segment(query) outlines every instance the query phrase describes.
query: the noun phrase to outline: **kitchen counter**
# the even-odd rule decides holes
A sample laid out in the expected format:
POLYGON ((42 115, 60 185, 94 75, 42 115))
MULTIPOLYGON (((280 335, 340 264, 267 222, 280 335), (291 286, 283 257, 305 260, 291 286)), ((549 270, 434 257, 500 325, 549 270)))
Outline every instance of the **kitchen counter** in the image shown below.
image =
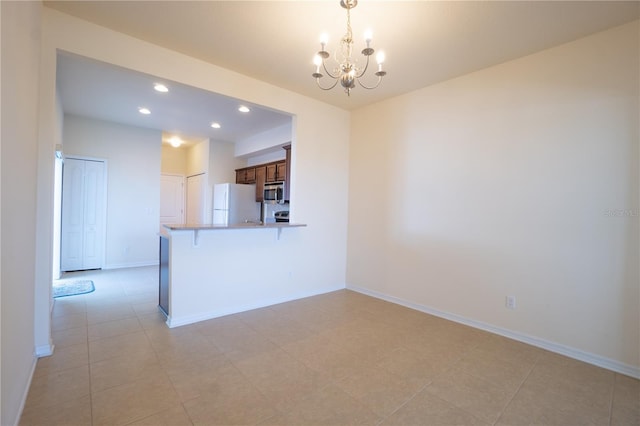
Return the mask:
POLYGON ((254 229, 277 228, 285 228, 306 227, 306 224, 291 223, 283 222, 275 222, 273 223, 247 223, 228 225, 195 225, 191 224, 181 225, 162 225, 170 231, 185 230, 217 230, 240 229, 254 229))
POLYGON ((242 230, 255 229, 277 229, 277 239, 280 239, 282 229, 306 227, 306 224, 289 223, 285 222, 280 222, 278 223, 247 223, 228 225, 200 225, 196 224, 174 225, 163 225, 161 228, 160 235, 165 237, 169 233, 175 231, 193 231, 193 241, 196 246, 198 243, 200 231, 242 230))
POLYGON ((266 224, 250 223, 225 226, 203 225, 164 225, 160 227, 160 272, 159 305, 167 317, 167 324, 170 328, 309 296, 316 293, 305 290, 305 283, 300 283, 295 280, 296 271, 306 265, 287 261, 294 258, 300 249, 302 240, 309 237, 304 224, 280 222, 266 224))

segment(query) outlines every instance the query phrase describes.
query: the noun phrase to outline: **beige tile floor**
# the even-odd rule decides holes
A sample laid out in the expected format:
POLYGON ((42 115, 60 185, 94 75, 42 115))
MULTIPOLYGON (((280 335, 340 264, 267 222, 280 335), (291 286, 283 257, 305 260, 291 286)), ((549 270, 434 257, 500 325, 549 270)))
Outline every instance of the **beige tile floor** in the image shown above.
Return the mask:
POLYGON ((640 425, 640 381, 494 335, 346 290, 295 301, 169 330, 157 310, 157 268, 137 268, 124 270, 96 271, 67 274, 64 279, 93 278, 97 290, 90 294, 57 299, 53 312, 54 356, 39 359, 21 421, 22 425, 220 425, 248 424, 271 425, 531 425, 640 425))

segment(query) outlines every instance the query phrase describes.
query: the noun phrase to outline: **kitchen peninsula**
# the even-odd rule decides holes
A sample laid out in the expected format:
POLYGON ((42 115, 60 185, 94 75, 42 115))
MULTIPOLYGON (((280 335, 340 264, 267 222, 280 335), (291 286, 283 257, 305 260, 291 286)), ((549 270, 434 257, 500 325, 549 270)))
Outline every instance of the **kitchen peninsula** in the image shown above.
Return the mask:
POLYGON ((295 242, 300 238, 299 231, 307 225, 292 223, 245 223, 225 226, 213 225, 163 225, 160 232, 160 274, 159 306, 167 316, 167 326, 174 327, 309 296, 297 288, 293 279, 293 270, 286 260, 291 251, 297 249, 295 242))

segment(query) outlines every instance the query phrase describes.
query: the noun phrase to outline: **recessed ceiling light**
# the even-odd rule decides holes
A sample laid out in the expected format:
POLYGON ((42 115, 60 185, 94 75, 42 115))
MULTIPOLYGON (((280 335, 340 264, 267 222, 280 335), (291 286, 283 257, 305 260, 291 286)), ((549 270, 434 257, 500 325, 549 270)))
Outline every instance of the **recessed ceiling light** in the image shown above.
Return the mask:
POLYGON ((165 93, 169 91, 169 90, 165 85, 158 83, 157 82, 154 86, 154 89, 159 92, 165 93))
POLYGON ((180 147, 183 142, 179 137, 175 137, 170 138, 169 141, 171 145, 172 146, 176 148, 180 147))
POLYGON ((219 123, 215 122, 214 121, 211 125, 212 128, 219 129, 221 128, 221 125, 219 123))
POLYGON ((140 107, 139 110, 140 113, 145 115, 149 115, 151 112, 148 108, 142 107, 140 107))
POLYGON ((249 112, 250 110, 249 108, 243 105, 241 105, 238 109, 238 111, 245 113, 249 112))

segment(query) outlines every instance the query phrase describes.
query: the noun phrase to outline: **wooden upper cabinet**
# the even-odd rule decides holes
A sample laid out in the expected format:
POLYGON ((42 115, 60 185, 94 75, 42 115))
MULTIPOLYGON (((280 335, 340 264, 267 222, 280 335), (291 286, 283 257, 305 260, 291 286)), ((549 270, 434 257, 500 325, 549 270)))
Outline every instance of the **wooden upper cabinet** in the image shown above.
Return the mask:
POLYGON ((256 201, 260 202, 264 201, 264 187, 265 183, 278 182, 285 182, 284 192, 285 200, 289 201, 290 176, 291 146, 287 144, 284 148, 286 152, 286 159, 270 163, 257 165, 252 167, 247 167, 236 170, 236 184, 256 184, 256 201))
POLYGON ((276 181, 285 181, 287 180, 286 167, 286 161, 276 163, 276 181))
POLYGON ((245 180, 246 173, 245 170, 241 169, 243 170, 236 170, 236 184, 243 184, 245 180))
POLYGON ((277 180, 276 177, 277 172, 276 165, 275 163, 271 163, 266 165, 266 182, 274 182, 277 180))
POLYGON ((236 172, 236 183, 241 184, 252 184, 256 183, 256 171, 254 166, 249 168, 237 169, 236 172))
POLYGON ((282 148, 285 149, 286 154, 285 165, 285 178, 284 193, 284 197, 285 201, 290 201, 290 193, 291 171, 291 145, 287 145, 282 148))
POLYGON ((256 202, 264 202, 264 188, 266 177, 266 166, 260 166, 255 168, 256 198, 256 202))
POLYGON ((255 183, 256 181, 256 169, 254 168, 248 168, 247 171, 246 183, 255 183))
POLYGON ((281 182, 286 180, 286 161, 280 161, 278 162, 270 163, 266 164, 266 182, 281 182))

